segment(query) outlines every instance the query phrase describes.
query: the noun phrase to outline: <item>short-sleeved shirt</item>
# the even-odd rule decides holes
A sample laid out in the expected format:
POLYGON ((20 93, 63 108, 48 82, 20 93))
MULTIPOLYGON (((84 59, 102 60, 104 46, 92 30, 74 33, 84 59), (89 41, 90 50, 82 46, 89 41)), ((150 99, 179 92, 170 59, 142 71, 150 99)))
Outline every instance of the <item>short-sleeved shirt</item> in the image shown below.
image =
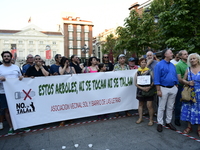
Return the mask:
MULTIPOLYGON (((0 76, 2 76, 6 78, 17 78, 22 75, 20 69, 17 65, 11 64, 13 65, 9 66, 0 65, 0 76)), ((4 82, 0 81, 0 94, 4 94, 5 93, 3 85, 3 83, 4 82)))
POLYGON ((22 69, 22 73, 25 74, 28 69, 31 65, 29 64, 27 64, 23 66, 22 69))
POLYGON ((77 74, 80 73, 82 73, 82 69, 80 68, 79 64, 74 64, 72 61, 70 64, 71 67, 75 67, 74 68, 77 74))
MULTIPOLYGON (((35 77, 44 76, 41 69, 40 69, 37 71, 35 67, 35 65, 30 67, 29 67, 25 74, 25 75, 29 77, 34 76, 35 77)), ((45 66, 42 67, 47 71, 48 71, 48 68, 45 66)))
POLYGON ((59 69, 60 65, 53 64, 52 66, 51 64, 50 70, 50 74, 54 74, 55 72, 59 74, 60 76, 59 69))
POLYGON ((119 63, 118 63, 114 65, 114 71, 119 71, 126 70, 130 70, 129 66, 126 64, 125 64, 123 69, 119 63))
MULTIPOLYGON (((181 76, 181 78, 183 78, 186 70, 187 70, 188 66, 187 63, 183 62, 185 61, 180 60, 178 64, 176 66, 176 70, 177 74, 180 74, 181 76)), ((179 85, 182 85, 180 82, 179 85)))
POLYGON ((114 64, 113 66, 113 64, 109 62, 110 63, 104 63, 106 67, 106 71, 113 71, 114 64))
POLYGON ((158 62, 159 61, 154 60, 153 61, 148 67, 151 71, 154 71, 154 68, 158 62))

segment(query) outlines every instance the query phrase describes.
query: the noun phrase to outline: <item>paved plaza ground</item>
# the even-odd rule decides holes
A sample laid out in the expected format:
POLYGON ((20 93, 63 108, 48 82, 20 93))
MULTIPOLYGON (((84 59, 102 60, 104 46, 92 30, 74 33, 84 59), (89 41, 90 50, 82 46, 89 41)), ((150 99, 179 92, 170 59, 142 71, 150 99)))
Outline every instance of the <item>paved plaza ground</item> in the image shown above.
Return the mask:
MULTIPOLYGON (((108 119, 98 119, 97 116, 90 117, 73 120, 73 122, 68 121, 64 127, 58 127, 60 122, 31 127, 31 131, 27 133, 23 133, 17 130, 15 135, 6 136, 8 129, 4 121, 5 129, 0 131, 0 150, 59 150, 63 149, 72 150, 135 150, 179 150, 177 149, 186 150, 200 150, 200 139, 197 135, 196 131, 198 126, 194 126, 193 132, 188 135, 182 135, 180 131, 182 131, 186 126, 186 122, 181 122, 182 126, 180 127, 176 126, 177 130, 176 132, 166 128, 165 127, 161 133, 156 130, 157 125, 155 121, 154 126, 148 126, 148 116, 143 118, 145 120, 140 124, 135 123, 138 117, 135 110, 130 113, 135 114, 131 117, 125 117, 123 112, 121 117, 115 119, 114 114, 110 114, 108 119), (78 144, 77 148, 73 145, 78 144), (87 145, 92 144, 91 148, 87 145)), ((153 118, 156 120, 156 117, 153 118)))

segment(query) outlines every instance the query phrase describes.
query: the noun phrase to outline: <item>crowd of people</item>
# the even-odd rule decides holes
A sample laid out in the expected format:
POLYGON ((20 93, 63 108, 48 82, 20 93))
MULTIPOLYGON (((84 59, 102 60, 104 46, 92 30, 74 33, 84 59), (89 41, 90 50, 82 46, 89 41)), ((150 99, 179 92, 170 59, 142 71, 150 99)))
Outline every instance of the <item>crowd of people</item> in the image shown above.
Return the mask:
MULTIPOLYGON (((27 57, 27 63, 20 68, 12 63, 12 54, 8 51, 2 52, 2 63, 0 66, 0 129, 3 129, 3 121, 5 117, 10 127, 8 134, 13 134, 13 129, 12 122, 10 118, 7 102, 3 85, 3 82, 8 78, 19 78, 20 81, 25 77, 29 77, 31 78, 43 76, 50 76, 72 74, 89 73, 93 73, 110 71, 137 70, 134 79, 135 86, 138 88, 135 96, 139 103, 138 108, 139 117, 135 124, 139 124, 143 122, 143 117, 145 110, 149 115, 149 119, 148 126, 153 126, 154 122, 153 117, 155 114, 158 123, 157 128, 157 132, 162 132, 164 124, 172 130, 177 130, 173 124, 172 126, 173 110, 174 112, 175 124, 177 126, 181 126, 180 120, 188 122, 188 127, 183 131, 186 135, 192 131, 192 125, 198 124, 198 129, 197 133, 200 138, 200 57, 197 53, 193 53, 188 56, 188 52, 184 50, 174 53, 169 49, 162 50, 162 58, 160 61, 152 51, 148 51, 145 56, 141 57, 139 60, 135 57, 131 57, 126 60, 126 56, 123 54, 118 55, 116 59, 117 61, 114 65, 109 59, 109 55, 104 53, 101 64, 100 61, 97 57, 90 57, 87 63, 83 64, 77 55, 71 55, 71 60, 59 54, 55 54, 55 63, 49 67, 47 67, 42 59, 39 55, 35 55, 29 54, 27 57), (192 102, 181 102, 181 95, 184 85, 189 85, 195 89, 195 93, 196 103, 192 102), (164 120, 165 112, 166 114, 166 119, 164 120)), ((124 113, 128 116, 132 115, 128 110, 124 113)), ((117 118, 121 114, 117 112, 115 114, 117 118)), ((25 132, 30 129, 24 128, 25 132)), ((62 126, 65 122, 61 122, 62 126)))

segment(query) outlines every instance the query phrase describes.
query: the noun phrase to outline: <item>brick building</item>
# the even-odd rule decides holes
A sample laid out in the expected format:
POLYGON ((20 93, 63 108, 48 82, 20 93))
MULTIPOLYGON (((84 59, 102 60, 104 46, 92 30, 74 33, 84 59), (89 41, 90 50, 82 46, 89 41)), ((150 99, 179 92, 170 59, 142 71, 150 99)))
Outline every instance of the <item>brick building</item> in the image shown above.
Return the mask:
POLYGON ((93 24, 91 21, 81 20, 80 17, 73 18, 72 16, 67 16, 69 17, 64 18, 63 16, 61 25, 62 25, 61 29, 63 29, 64 39, 64 55, 67 57, 71 57, 71 55, 75 55, 74 54, 83 59, 85 59, 93 55, 92 45, 93 45, 92 42, 93 38, 92 37, 93 24))

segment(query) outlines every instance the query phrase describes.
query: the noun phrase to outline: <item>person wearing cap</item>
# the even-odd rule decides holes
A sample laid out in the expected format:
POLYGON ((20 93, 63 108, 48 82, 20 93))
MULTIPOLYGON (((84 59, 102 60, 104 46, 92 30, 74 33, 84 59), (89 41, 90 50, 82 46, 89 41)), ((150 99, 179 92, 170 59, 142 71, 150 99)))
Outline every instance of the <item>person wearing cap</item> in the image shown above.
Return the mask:
POLYGON ((125 55, 124 54, 120 54, 118 57, 118 63, 114 65, 114 71, 128 70, 130 70, 129 66, 125 63, 125 55))
POLYGON ((171 120, 172 122, 172 116, 175 100, 177 94, 178 88, 178 78, 175 66, 169 61, 173 58, 173 54, 171 50, 170 49, 166 49, 162 51, 162 60, 156 64, 155 68, 154 69, 154 85, 156 85, 157 93, 157 94, 159 98, 158 112, 157 117, 158 124, 157 129, 158 132, 162 132, 162 130, 164 123, 163 119, 165 110, 166 110, 166 126, 172 130, 176 130, 176 128, 172 125, 171 120))
POLYGON ((113 66, 113 64, 109 62, 109 58, 107 54, 105 54, 104 53, 103 58, 102 60, 106 67, 106 71, 113 71, 114 64, 113 66))
MULTIPOLYGON (((125 63, 125 55, 124 54, 120 54, 118 57, 118 63, 114 65, 114 71, 115 71, 130 70, 129 66, 125 63)), ((133 116, 127 111, 125 112, 127 116, 133 116)), ((119 115, 119 113, 116 113, 115 116, 118 117, 119 115)))
POLYGON ((137 62, 136 58, 132 57, 131 56, 128 60, 128 63, 130 70, 134 69, 138 69, 138 66, 136 64, 136 60, 137 62))
POLYGON ((27 58, 26 62, 27 62, 22 68, 22 72, 24 76, 29 67, 33 66, 34 64, 34 59, 32 54, 30 54, 26 56, 28 57, 25 58, 27 58))

